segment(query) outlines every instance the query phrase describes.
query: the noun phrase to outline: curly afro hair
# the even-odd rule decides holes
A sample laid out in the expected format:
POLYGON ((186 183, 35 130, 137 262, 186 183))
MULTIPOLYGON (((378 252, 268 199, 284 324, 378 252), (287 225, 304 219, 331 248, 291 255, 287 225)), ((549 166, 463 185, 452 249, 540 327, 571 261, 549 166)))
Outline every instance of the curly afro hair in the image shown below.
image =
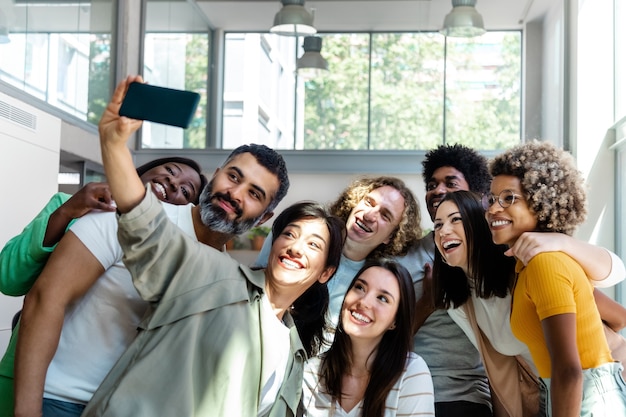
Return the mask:
POLYGON ((584 221, 587 213, 584 181, 581 174, 576 167, 573 157, 567 152, 549 143, 534 141, 517 146, 496 157, 490 164, 490 171, 492 176, 509 175, 519 178, 529 207, 534 213, 538 219, 537 231, 564 233, 568 235, 573 234, 575 227, 584 221))
POLYGON ((339 196, 330 206, 330 212, 341 219, 346 223, 352 211, 361 200, 370 192, 375 189, 385 186, 389 186, 398 190, 404 199, 404 211, 399 224, 389 244, 383 244, 374 250, 370 256, 374 255, 381 256, 395 256, 404 255, 411 243, 421 238, 422 233, 421 226, 421 219, 419 206, 412 191, 408 188, 402 180, 394 177, 380 176, 381 177, 361 178, 353 181, 339 196))
POLYGON ((437 169, 447 166, 454 168, 462 173, 470 188, 470 191, 480 194, 484 194, 489 192, 491 181, 491 177, 488 170, 488 163, 486 158, 473 149, 459 144, 452 145, 441 145, 427 153, 422 163, 424 184, 428 184, 434 173, 437 169))

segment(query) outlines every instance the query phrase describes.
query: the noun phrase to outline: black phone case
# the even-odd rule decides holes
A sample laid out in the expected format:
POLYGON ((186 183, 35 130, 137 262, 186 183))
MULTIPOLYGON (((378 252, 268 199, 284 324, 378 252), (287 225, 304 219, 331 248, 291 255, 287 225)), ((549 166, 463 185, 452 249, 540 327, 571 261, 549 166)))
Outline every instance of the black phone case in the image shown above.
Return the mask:
POLYGON ((160 87, 136 82, 132 82, 129 86, 128 90, 119 111, 119 115, 135 119, 144 120, 184 128, 188 127, 194 114, 200 99, 200 95, 194 92, 160 87))

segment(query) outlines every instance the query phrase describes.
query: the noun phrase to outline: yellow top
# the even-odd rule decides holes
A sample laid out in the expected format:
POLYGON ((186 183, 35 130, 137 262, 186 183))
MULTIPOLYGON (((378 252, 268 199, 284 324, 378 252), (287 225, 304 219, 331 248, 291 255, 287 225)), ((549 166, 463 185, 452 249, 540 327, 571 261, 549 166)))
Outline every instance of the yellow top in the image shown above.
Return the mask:
POLYGON ((562 252, 549 252, 536 255, 525 267, 519 260, 516 266, 518 277, 513 293, 511 317, 511 327, 515 336, 527 345, 541 377, 551 378, 551 363, 541 324, 543 319, 559 314, 576 313, 576 341, 582 369, 594 368, 613 361, 605 338, 601 320, 593 295, 593 288, 579 264, 562 252))

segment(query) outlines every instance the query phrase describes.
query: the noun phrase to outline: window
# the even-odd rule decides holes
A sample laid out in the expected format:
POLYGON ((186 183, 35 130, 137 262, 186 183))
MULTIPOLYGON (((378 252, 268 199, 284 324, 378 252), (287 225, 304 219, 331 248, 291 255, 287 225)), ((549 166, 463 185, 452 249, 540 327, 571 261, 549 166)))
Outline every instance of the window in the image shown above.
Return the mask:
MULTIPOLYGON (((242 119, 254 123, 258 106, 246 104, 263 101, 277 134, 260 136, 261 129, 248 128, 244 135, 248 142, 260 142, 279 149, 386 150, 416 150, 429 149, 441 143, 460 143, 483 150, 495 150, 512 146, 520 141, 521 65, 521 32, 490 32, 479 38, 446 38, 437 33, 353 33, 321 34, 323 41, 322 55, 329 61, 329 72, 307 82, 294 76, 295 51, 301 54, 301 38, 297 40, 297 45, 285 43, 284 39, 295 39, 275 35, 230 33, 225 36, 224 109, 236 90, 244 102, 242 119), (248 88, 256 83, 273 87, 279 101, 266 102, 267 91, 248 88), (283 71, 267 69, 267 45, 271 46, 272 67, 283 71), (236 54, 244 62, 232 67, 231 54, 236 54), (246 43, 245 54, 234 52, 242 49, 242 43, 246 43), (257 41, 262 36, 266 43, 257 41), (294 112, 285 110, 290 105, 294 112), (254 52, 254 47, 264 52, 254 52)), ((222 134, 222 148, 232 148, 242 140, 225 130, 222 134)))
POLYGON ((82 120, 97 123, 110 97, 110 64, 111 38, 114 7, 113 0, 96 1, 84 0, 71 2, 18 2, 8 7, 3 7, 3 16, 11 29, 9 43, 0 45, 0 56, 12 58, 0 60, 0 80, 24 91, 82 120))
POLYGON ((615 8, 615 26, 614 43, 615 65, 615 107, 615 120, 617 121, 626 116, 626 75, 626 49, 623 45, 626 45, 626 28, 624 24, 626 17, 626 2, 615 0, 614 6, 615 8))
POLYGON ((201 149, 206 147, 206 137, 207 99, 209 64, 209 28, 189 2, 183 1, 148 1, 146 15, 146 32, 144 40, 144 66, 143 73, 144 79, 154 85, 183 90, 196 91, 201 98, 190 126, 186 129, 148 122, 144 123, 141 133, 142 148, 190 148, 201 149))
POLYGON ((275 35, 258 33, 242 34, 226 34, 225 40, 223 110, 223 126, 221 148, 232 149, 242 144, 253 142, 271 144, 278 149, 293 149, 294 131, 294 117, 296 110, 294 105, 296 80, 294 73, 296 47, 295 38, 275 35), (232 112, 235 107, 242 110, 237 115, 232 112))

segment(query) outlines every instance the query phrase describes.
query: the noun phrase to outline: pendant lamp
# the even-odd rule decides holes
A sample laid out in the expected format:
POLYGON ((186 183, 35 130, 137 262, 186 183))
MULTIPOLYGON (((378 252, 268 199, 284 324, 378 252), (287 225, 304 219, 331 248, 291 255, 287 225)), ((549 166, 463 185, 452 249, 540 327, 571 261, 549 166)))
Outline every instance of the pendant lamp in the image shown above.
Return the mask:
POLYGON ((315 34, 317 31, 313 24, 313 16, 304 6, 305 0, 281 0, 282 6, 281 10, 275 15, 274 23, 269 32, 286 36, 309 35, 315 34))
POLYGON ((476 0, 452 0, 453 10, 445 16, 443 27, 440 31, 443 35, 453 37, 472 37, 479 36, 485 33, 484 25, 482 16, 475 10, 476 0))
POLYGON ((324 71, 328 71, 328 63, 325 58, 321 55, 322 43, 322 38, 317 36, 305 36, 303 45, 304 53, 296 62, 296 69, 298 76, 307 79, 311 79, 320 75, 324 71))

